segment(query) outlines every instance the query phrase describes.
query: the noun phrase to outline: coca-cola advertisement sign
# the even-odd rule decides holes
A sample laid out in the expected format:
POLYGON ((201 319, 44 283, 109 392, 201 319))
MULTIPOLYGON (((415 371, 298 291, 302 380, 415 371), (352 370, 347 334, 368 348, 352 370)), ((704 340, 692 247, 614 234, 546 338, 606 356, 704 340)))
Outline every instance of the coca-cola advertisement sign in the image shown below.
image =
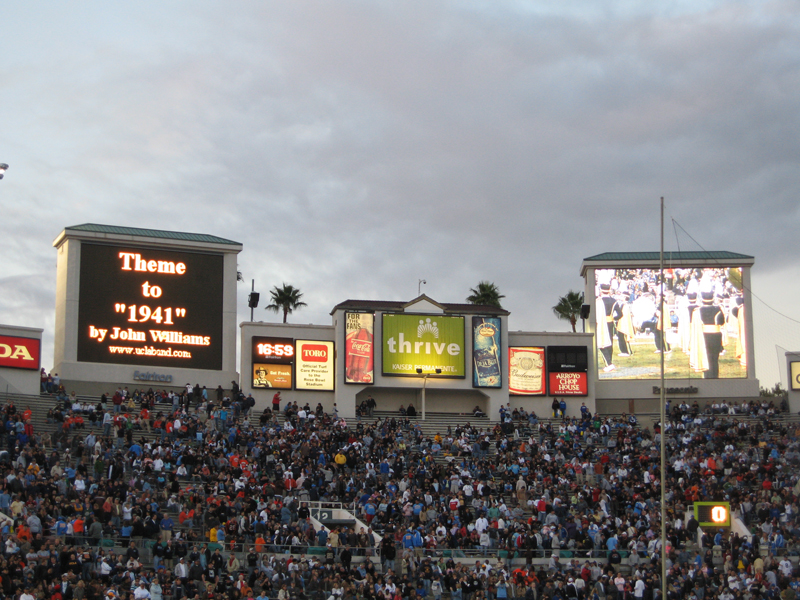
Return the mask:
POLYGON ((345 314, 346 329, 345 348, 345 383, 354 384, 374 384, 374 352, 373 347, 374 315, 370 313, 349 313, 345 314))

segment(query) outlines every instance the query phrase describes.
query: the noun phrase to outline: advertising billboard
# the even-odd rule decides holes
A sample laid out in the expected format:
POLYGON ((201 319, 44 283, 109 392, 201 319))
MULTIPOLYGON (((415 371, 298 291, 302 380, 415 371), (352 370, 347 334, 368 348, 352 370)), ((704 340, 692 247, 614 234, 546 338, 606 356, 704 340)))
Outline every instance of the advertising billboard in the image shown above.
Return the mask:
POLYGON ((790 390, 800 390, 800 361, 790 362, 790 390))
POLYGON ((549 390, 551 396, 584 396, 588 395, 588 374, 576 372, 557 372, 548 374, 549 380, 549 390))
POLYGON ((345 383, 352 384, 374 384, 374 347, 373 343, 374 329, 374 313, 359 313, 345 312, 345 383))
POLYGON ((0 335, 0 367, 5 367, 25 369, 38 370, 40 366, 40 339, 0 335))
POLYGON ((295 388, 299 390, 311 390, 330 391, 334 390, 334 342, 325 341, 297 340, 295 344, 296 352, 295 373, 296 377, 295 388))
POLYGON ((83 242, 81 246, 77 358, 79 362, 107 363, 216 370, 222 369, 223 256, 219 255, 151 249, 139 249, 118 245, 100 245, 83 242))
POLYGON ((693 379, 743 378, 747 376, 746 351, 748 343, 744 316, 751 307, 745 306, 742 281, 742 268, 684 268, 664 270, 664 314, 662 319, 660 307, 660 274, 658 269, 599 269, 595 271, 595 321, 599 379, 660 379, 661 353, 665 359, 665 377, 669 379, 693 379))
POLYGON ((417 368, 435 377, 465 377, 465 342, 464 317, 456 316, 382 313, 382 371, 384 375, 417 376, 417 368), (442 374, 435 374, 436 369, 440 369, 442 374))
POLYGON ((548 387, 550 396, 588 396, 588 350, 586 346, 548 346, 547 351, 548 387))
POLYGON ((508 352, 509 376, 509 394, 514 395, 546 395, 545 363, 545 349, 541 347, 509 347, 508 352))
POLYGON ((295 347, 294 342, 291 338, 253 337, 251 343, 252 347, 251 358, 253 383, 252 387, 258 389, 274 388, 279 389, 292 389, 292 377, 295 358, 295 347))
POLYGON ((501 342, 501 319, 496 317, 477 317, 472 317, 473 367, 473 387, 502 388, 502 365, 500 357, 501 342))

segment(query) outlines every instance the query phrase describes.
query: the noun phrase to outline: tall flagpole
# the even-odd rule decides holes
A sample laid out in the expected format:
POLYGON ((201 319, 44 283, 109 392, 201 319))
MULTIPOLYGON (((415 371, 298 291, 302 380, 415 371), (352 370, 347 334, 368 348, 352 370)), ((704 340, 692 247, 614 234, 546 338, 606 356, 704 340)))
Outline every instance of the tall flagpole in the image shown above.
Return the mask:
POLYGON ((661 487, 660 491, 661 521, 661 600, 666 600, 667 577, 666 560, 666 468, 665 435, 666 431, 665 398, 665 354, 666 348, 664 306, 664 198, 660 197, 660 320, 661 326, 656 335, 662 335, 660 359, 660 473, 661 487))

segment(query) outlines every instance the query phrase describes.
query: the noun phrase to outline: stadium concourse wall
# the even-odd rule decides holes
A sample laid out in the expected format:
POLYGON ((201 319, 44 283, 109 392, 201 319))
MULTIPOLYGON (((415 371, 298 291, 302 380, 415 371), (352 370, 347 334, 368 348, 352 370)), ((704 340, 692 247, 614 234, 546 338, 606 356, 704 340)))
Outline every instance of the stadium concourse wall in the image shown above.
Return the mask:
MULTIPOLYGON (((332 311, 332 325, 312 325, 254 322, 241 323, 240 367, 242 390, 254 396, 256 413, 269 406, 277 389, 259 384, 256 378, 257 365, 286 364, 292 362, 275 356, 262 361, 258 356, 258 343, 285 346, 294 341, 295 352, 300 353, 299 340, 326 342, 333 344, 333 376, 326 390, 298 389, 299 374, 296 360, 292 365, 293 381, 289 389, 281 389, 282 409, 288 401, 296 401, 302 407, 306 402, 313 410, 319 402, 329 414, 335 402, 338 415, 350 419, 355 417, 355 408, 370 396, 374 397, 379 411, 398 411, 413 404, 420 419, 422 411, 422 398, 424 386, 426 413, 472 414, 476 407, 493 419, 497 419, 502 405, 536 412, 541 417, 550 417, 553 397, 547 387, 541 395, 510 395, 509 390, 508 347, 539 348, 562 346, 592 348, 592 334, 508 331, 507 313, 498 316, 501 326, 500 351, 502 374, 500 387, 494 388, 478 388, 473 386, 473 364, 470 309, 459 306, 459 312, 422 296, 393 310, 373 309, 374 325, 372 343, 374 363, 373 384, 345 383, 346 366, 345 347, 347 333, 344 320, 356 300, 332 311), (394 376, 382 373, 383 312, 394 314, 409 314, 436 319, 435 315, 464 317, 464 351, 465 377, 438 377, 432 373, 426 378, 422 375, 394 376)), ((558 393, 556 397, 566 399, 567 416, 580 416, 583 402, 591 412, 595 412, 594 392, 595 368, 590 363, 585 395, 568 396, 558 393)))

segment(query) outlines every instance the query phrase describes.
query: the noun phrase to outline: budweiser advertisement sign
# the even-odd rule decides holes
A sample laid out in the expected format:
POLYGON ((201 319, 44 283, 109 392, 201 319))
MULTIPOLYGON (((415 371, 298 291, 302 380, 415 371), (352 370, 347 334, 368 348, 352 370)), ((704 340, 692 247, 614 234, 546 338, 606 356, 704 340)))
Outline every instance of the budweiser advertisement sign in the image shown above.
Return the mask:
POLYGON ((513 395, 546 395, 545 365, 545 349, 541 347, 508 347, 509 361, 509 393, 513 395))
POLYGON ((5 336, 0 336, 0 367, 6 367, 38 370, 40 365, 40 339, 5 336))
POLYGON ((551 396, 584 396, 588 395, 588 374, 584 372, 549 372, 549 391, 551 396))
POLYGON ((295 345, 296 352, 295 363, 295 390, 311 390, 330 391, 334 390, 334 342, 324 341, 296 340, 295 345))
POLYGON ((349 313, 345 313, 346 328, 345 351, 345 383, 356 384, 374 384, 374 352, 373 347, 374 315, 370 313, 349 313))

